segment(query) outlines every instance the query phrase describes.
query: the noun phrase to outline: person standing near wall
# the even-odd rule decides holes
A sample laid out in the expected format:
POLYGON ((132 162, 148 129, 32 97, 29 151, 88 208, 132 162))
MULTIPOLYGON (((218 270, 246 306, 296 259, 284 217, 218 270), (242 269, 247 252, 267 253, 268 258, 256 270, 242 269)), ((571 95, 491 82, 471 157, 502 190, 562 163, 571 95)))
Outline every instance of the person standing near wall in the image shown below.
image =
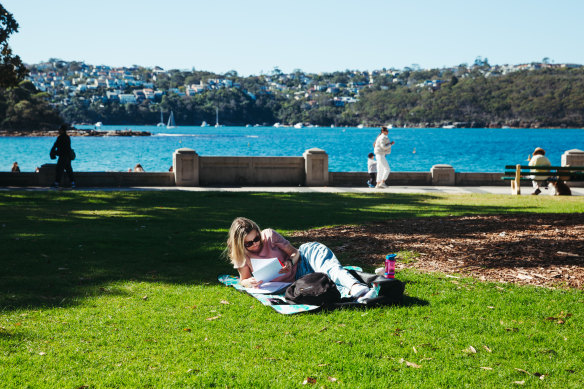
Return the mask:
POLYGON ((388 135, 388 128, 382 125, 381 130, 379 135, 374 143, 374 151, 375 157, 377 161, 377 184, 374 188, 381 189, 388 187, 385 183, 389 175, 390 171, 389 164, 385 156, 391 154, 391 147, 395 142, 389 140, 388 135))
POLYGON ((53 185, 55 188, 59 188, 64 171, 66 171, 72 188, 76 187, 73 171, 71 166, 72 154, 71 141, 69 135, 67 135, 67 125, 63 124, 59 129, 59 135, 51 149, 50 154, 51 159, 58 157, 55 181, 53 185))
POLYGON ((377 175, 377 162, 375 161, 375 157, 374 153, 369 153, 368 156, 367 167, 368 165, 368 173, 370 177, 370 178, 367 182, 368 186, 372 188, 374 188, 377 181, 376 177, 377 175))

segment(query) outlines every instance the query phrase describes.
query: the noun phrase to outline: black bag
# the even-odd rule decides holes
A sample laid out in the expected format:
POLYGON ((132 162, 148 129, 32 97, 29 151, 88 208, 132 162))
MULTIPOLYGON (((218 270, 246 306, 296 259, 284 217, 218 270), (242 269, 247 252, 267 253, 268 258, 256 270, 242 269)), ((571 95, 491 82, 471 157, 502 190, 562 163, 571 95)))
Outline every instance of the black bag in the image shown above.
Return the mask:
POLYGON ((359 281, 372 288, 377 288, 378 292, 378 296, 361 302, 367 306, 386 305, 394 305, 401 304, 403 300, 405 285, 404 283, 397 279, 387 279, 381 276, 375 274, 352 270, 348 271, 359 281))
POLYGON ((331 306, 341 301, 341 295, 335 284, 326 274, 317 272, 308 274, 297 280, 287 288, 285 295, 286 301, 291 304, 304 304, 320 306, 331 306))

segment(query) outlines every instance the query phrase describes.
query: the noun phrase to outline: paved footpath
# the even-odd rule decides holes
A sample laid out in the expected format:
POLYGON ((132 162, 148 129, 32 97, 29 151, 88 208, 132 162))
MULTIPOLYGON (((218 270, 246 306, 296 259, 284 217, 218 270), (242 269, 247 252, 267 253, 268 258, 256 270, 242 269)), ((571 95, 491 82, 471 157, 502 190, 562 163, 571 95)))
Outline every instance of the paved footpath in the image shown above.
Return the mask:
MULTIPOLYGON (((311 187, 300 186, 296 187, 144 187, 104 188, 100 187, 90 188, 77 188, 76 191, 162 191, 160 190, 173 191, 210 192, 280 192, 284 193, 288 192, 303 193, 433 193, 456 194, 490 194, 511 195, 511 190, 509 186, 391 186, 385 189, 374 189, 366 187, 311 187)), ((55 189, 43 187, 29 187, 25 188, 17 187, 1 187, 0 191, 55 191, 55 189)), ((584 187, 578 188, 571 188, 572 195, 579 196, 584 196, 584 187)), ((531 195, 533 188, 525 186, 521 188, 522 195, 531 195)), ((554 193, 551 188, 548 190, 542 190, 541 196, 550 196, 554 193)))

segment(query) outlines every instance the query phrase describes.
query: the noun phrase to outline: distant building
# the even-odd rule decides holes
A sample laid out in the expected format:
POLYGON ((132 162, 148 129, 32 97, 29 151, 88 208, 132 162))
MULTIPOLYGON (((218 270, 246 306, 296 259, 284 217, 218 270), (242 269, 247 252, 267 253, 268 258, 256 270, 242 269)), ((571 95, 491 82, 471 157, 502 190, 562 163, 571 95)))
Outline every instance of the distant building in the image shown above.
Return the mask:
POLYGON ((135 104, 137 103, 136 96, 135 98, 134 94, 119 94, 119 100, 120 104, 124 104, 131 103, 135 104))

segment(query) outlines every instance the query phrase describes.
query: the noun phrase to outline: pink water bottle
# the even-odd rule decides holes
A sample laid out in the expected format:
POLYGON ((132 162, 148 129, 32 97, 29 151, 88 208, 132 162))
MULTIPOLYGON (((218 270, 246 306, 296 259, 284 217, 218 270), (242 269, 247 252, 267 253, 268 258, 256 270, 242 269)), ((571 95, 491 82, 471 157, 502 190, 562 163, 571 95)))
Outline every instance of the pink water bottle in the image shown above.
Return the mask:
POLYGON ((396 278, 395 277, 395 260, 396 254, 388 254, 387 256, 386 254, 385 265, 385 270, 384 277, 390 279, 396 278))

